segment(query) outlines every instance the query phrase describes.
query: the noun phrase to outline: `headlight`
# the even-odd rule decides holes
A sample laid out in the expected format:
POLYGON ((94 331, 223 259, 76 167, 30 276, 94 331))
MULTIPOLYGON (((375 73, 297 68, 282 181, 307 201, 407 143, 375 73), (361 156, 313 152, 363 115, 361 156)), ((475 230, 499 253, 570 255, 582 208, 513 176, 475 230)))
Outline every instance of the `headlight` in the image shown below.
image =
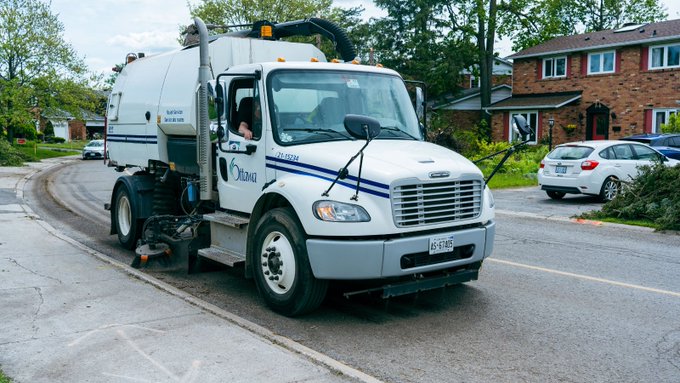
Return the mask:
POLYGON ((492 208, 496 207, 495 206, 495 201, 493 196, 492 193, 488 187, 487 185, 485 188, 488 200, 489 200, 489 206, 492 208))
POLYGON ((321 201, 316 201, 313 206, 314 215, 320 220, 334 222, 366 222, 370 221, 370 216, 361 206, 334 201, 323 200, 321 201))

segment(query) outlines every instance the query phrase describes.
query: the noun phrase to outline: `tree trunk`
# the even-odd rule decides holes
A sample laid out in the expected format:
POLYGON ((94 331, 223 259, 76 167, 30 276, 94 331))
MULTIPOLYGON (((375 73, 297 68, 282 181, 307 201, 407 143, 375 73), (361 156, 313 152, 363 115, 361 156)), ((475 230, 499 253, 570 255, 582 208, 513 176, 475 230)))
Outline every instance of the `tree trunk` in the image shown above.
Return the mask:
POLYGON ((496 0, 489 0, 489 8, 487 13, 484 7, 485 5, 483 0, 477 0, 478 12, 478 29, 477 36, 479 55, 480 82, 481 120, 486 121, 486 131, 484 132, 488 139, 491 139, 491 115, 486 112, 486 108, 491 104, 491 99, 492 79, 494 59, 494 44, 496 25, 496 15, 497 11, 496 0))

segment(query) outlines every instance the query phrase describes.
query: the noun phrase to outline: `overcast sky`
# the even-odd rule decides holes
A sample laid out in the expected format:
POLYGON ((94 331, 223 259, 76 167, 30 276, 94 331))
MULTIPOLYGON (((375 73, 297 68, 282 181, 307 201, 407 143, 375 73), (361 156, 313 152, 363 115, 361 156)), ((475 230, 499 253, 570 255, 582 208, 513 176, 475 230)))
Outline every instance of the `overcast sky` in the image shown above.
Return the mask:
MULTIPOLYGON (((70 43, 81 57, 85 56, 85 61, 91 70, 108 74, 115 64, 122 63, 129 52, 142 52, 153 54, 175 49, 179 46, 177 39, 179 32, 179 26, 191 23, 186 0, 52 0, 51 4, 53 12, 59 15, 59 19, 65 26, 64 38, 70 43)), ((365 8, 364 17, 381 16, 385 14, 370 0, 334 0, 334 5, 346 8, 360 5, 365 8)), ((670 20, 680 18, 680 0, 662 0, 668 11, 670 20)), ((508 40, 497 43, 497 49, 502 57, 512 54, 508 40)), ((191 0, 193 4, 199 0, 191 0)))

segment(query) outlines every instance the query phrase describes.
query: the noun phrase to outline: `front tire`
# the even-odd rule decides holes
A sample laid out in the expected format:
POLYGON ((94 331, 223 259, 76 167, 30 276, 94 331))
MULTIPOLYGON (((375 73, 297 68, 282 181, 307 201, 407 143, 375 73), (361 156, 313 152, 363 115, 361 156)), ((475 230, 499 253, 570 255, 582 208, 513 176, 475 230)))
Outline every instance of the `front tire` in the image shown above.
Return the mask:
POLYGON ((548 191, 546 192, 549 197, 554 200, 560 200, 564 197, 566 193, 562 192, 554 191, 548 191))
POLYGON ((606 178, 601 188, 600 195, 601 200, 605 202, 611 201, 613 199, 620 193, 621 189, 621 184, 619 180, 611 176, 606 178))
POLYGON ((251 264, 253 274, 259 293, 270 308, 274 311, 287 316, 297 316, 314 310, 321 304, 326 295, 328 285, 328 281, 316 279, 313 274, 309 262, 306 246, 306 236, 292 208, 276 208, 266 213, 260 220, 255 230, 255 234, 251 264))
POLYGON ((142 226, 135 208, 136 202, 126 186, 123 185, 117 189, 114 201, 115 210, 112 217, 115 221, 115 225, 119 241, 125 248, 130 250, 135 248, 138 240, 141 236, 141 232, 142 226))

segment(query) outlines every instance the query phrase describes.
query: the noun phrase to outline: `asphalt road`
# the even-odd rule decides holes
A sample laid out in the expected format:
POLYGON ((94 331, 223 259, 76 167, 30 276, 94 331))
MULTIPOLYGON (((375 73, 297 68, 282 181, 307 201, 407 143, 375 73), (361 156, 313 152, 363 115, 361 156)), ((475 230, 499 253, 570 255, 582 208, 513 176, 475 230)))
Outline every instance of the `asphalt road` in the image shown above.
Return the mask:
MULTIPOLYGON (((680 382, 680 235, 606 225, 575 224, 565 218, 601 205, 590 197, 567 197, 562 201, 549 200, 544 193, 532 188, 496 192, 498 226, 494 255, 486 261, 479 280, 461 286, 385 301, 370 297, 342 298, 332 293, 318 311, 298 319, 283 318, 266 309, 258 297, 253 282, 242 277, 242 270, 226 269, 189 275, 183 272, 148 271, 155 276, 201 298, 388 382, 680 382)), ((131 263, 134 253, 120 249, 114 236, 109 236, 109 218, 102 206, 109 200, 111 187, 119 174, 97 161, 78 162, 32 179, 26 196, 35 211, 66 234, 116 259, 131 263)))

